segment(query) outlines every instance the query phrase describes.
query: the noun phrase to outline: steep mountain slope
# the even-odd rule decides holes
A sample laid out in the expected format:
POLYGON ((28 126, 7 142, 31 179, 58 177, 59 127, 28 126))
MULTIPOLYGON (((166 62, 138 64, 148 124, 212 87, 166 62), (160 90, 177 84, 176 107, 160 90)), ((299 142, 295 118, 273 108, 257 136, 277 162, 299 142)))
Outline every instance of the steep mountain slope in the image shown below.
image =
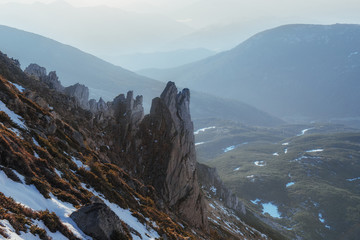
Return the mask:
POLYGON ((247 238, 268 239, 268 237, 248 226, 219 200, 214 208, 209 207, 212 200, 205 197, 198 183, 194 143, 193 129, 189 111, 189 90, 185 89, 179 94, 174 84, 170 82, 160 97, 154 99, 150 114, 143 116, 142 97, 138 96, 134 99, 132 91, 126 95, 120 94, 111 102, 88 102, 89 110, 83 109, 83 102, 75 92, 85 92, 86 87, 77 84, 68 88, 76 91, 64 90, 53 72, 45 76, 42 68, 34 66, 25 73, 19 68, 18 61, 9 59, 0 53, 0 236, 9 239, 128 239, 242 239, 247 238), (228 227, 223 228, 221 223, 216 221, 208 222, 209 213, 211 219, 222 213, 222 221, 227 221, 228 227))
POLYGON ((224 180, 224 184, 243 200, 248 208, 255 212, 255 216, 290 238, 295 240, 298 236, 303 239, 357 239, 359 235, 359 208, 360 204, 359 173, 360 167, 359 163, 360 135, 358 130, 339 125, 325 124, 301 125, 289 125, 276 128, 254 128, 227 122, 203 122, 201 130, 196 131, 197 152, 199 161, 218 169, 220 177, 224 180))
POLYGON ((166 80, 171 79, 181 85, 185 85, 193 89, 202 89, 202 91, 220 96, 226 94, 227 97, 243 101, 279 117, 298 120, 305 118, 311 120, 339 118, 356 118, 360 117, 360 111, 356 104, 359 100, 359 82, 357 77, 360 73, 360 29, 359 25, 336 24, 328 26, 314 25, 287 25, 259 33, 229 51, 221 53, 201 61, 173 69, 141 73, 159 80, 166 80))
MULTIPOLYGON (((149 112, 152 98, 159 96, 166 84, 161 82, 137 75, 120 67, 113 65, 93 56, 74 48, 46 38, 33 34, 4 26, 0 26, 0 48, 11 57, 19 59, 23 69, 32 63, 36 63, 44 67, 49 70, 55 70, 61 81, 65 86, 71 85, 77 83, 85 84, 90 90, 90 98, 98 99, 101 97, 106 101, 113 99, 120 92, 125 92, 131 88, 136 94, 142 94, 144 97, 144 109, 149 112)), ((227 95, 220 97, 215 97, 211 95, 198 92, 192 92, 192 101, 191 103, 192 115, 194 119, 209 117, 217 117, 234 120, 256 125, 275 125, 281 123, 281 120, 241 102, 226 100, 227 95)))

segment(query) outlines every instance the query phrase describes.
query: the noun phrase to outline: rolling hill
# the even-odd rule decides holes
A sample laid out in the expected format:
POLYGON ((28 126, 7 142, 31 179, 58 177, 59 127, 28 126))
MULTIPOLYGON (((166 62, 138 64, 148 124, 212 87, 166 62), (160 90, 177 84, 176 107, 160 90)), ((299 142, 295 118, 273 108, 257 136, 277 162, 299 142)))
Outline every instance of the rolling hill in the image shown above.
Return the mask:
POLYGON ((202 91, 220 96, 224 95, 247 103, 281 118, 294 121, 308 120, 313 121, 321 120, 334 121, 359 121, 360 111, 357 105, 360 99, 359 91, 360 85, 358 78, 360 71, 360 26, 347 24, 323 25, 306 25, 298 24, 277 27, 257 34, 227 52, 223 52, 203 60, 176 68, 163 70, 146 70, 139 73, 160 80, 166 81, 170 79, 195 90, 201 89, 202 91))

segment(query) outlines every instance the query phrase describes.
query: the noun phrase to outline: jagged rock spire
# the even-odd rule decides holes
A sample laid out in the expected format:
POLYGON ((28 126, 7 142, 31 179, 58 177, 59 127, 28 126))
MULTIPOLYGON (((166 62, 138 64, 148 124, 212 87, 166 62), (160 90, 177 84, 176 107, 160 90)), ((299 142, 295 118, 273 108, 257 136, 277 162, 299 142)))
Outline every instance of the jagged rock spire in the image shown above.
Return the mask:
POLYGON ((207 228, 207 221, 203 197, 198 183, 196 169, 196 159, 193 130, 193 124, 191 120, 189 108, 190 97, 190 93, 188 89, 178 92, 174 82, 169 82, 160 97, 153 99, 151 110, 149 115, 145 116, 140 129, 142 144, 139 146, 142 151, 141 162, 144 178, 153 185, 167 206, 174 211, 191 224, 197 227, 207 228))

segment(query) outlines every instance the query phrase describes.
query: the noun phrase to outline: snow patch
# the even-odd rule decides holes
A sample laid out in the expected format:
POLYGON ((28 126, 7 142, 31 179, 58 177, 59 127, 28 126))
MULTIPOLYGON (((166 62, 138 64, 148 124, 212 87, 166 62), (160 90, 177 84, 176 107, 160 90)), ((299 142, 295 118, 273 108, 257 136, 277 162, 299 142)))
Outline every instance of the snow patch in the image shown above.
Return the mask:
POLYGON ((355 51, 356 52, 352 52, 348 55, 348 59, 349 58, 355 55, 358 55, 359 52, 355 51))
POLYGON ((195 146, 201 145, 205 143, 206 142, 197 142, 199 143, 195 143, 195 146))
POLYGON ((207 130, 211 129, 215 129, 216 127, 215 126, 211 126, 211 127, 202 128, 195 131, 194 134, 195 135, 199 134, 201 132, 205 132, 207 130))
POLYGON ((284 148, 284 152, 286 155, 288 151, 287 147, 285 150, 284 148))
POLYGON ((254 200, 250 200, 253 204, 257 204, 262 201, 260 199, 256 199, 254 200))
POLYGON ((302 133, 297 134, 297 136, 302 136, 303 135, 308 131, 314 128, 306 128, 308 129, 304 129, 300 132, 302 133))
POLYGON ((224 149, 223 150, 224 153, 234 150, 236 147, 235 145, 231 146, 230 146, 224 149))
POLYGON ((23 129, 27 129, 27 128, 22 119, 23 118, 9 109, 7 107, 0 99, 0 111, 4 111, 14 123, 15 123, 20 127, 23 129))
POLYGON ((266 166, 266 165, 265 161, 256 161, 253 163, 257 166, 261 167, 266 166))
POLYGON ((305 151, 308 153, 321 152, 325 149, 314 149, 312 150, 305 151))
POLYGON ((271 155, 275 156, 279 156, 279 153, 276 152, 271 155))
MULTIPOLYGON (((4 230, 4 232, 10 237, 6 239, 19 240, 37 240, 40 239, 36 237, 29 232, 28 233, 20 232, 20 235, 17 234, 15 230, 10 223, 6 220, 2 219, 1 221, 0 219, 0 229, 4 230), (4 226, 1 226, 2 225, 4 226)), ((1 234, 0 236, 2 237, 1 234)))
POLYGON ((239 171, 241 167, 238 167, 233 170, 234 171, 239 171))
POLYGON ((82 232, 73 221, 69 216, 69 215, 76 210, 70 203, 66 203, 59 200, 54 196, 50 194, 51 199, 46 199, 36 188, 34 185, 27 185, 15 182, 8 178, 4 172, 0 170, 0 179, 1 191, 5 196, 13 198, 17 202, 25 206, 37 211, 44 210, 48 210, 55 213, 61 220, 63 224, 67 226, 73 233, 76 236, 82 239, 91 239, 82 232))
POLYGON ((71 157, 72 161, 76 164, 78 168, 82 168, 81 167, 88 171, 90 171, 90 167, 89 166, 84 164, 79 160, 76 158, 72 156, 71 157))
POLYGON ((287 188, 295 184, 295 182, 290 182, 286 184, 286 188, 287 188))
POLYGON ((262 204, 263 210, 262 214, 268 213, 271 217, 276 218, 281 218, 279 211, 278 212, 278 207, 275 205, 271 203, 264 203, 262 204))
POLYGON ((136 235, 131 233, 132 236, 134 240, 146 239, 151 240, 155 239, 160 238, 160 237, 156 231, 148 226, 146 226, 139 222, 137 218, 133 216, 132 215, 131 211, 128 209, 124 209, 120 207, 116 204, 110 202, 106 199, 104 197, 102 194, 100 194, 93 189, 91 188, 87 188, 85 184, 83 183, 82 182, 82 187, 93 193, 95 195, 102 199, 104 202, 118 217, 132 228, 136 230, 141 236, 141 239, 140 237, 136 235))
POLYGON ((350 182, 358 180, 360 180, 360 177, 356 177, 358 178, 346 179, 346 180, 350 182))
POLYGON ((18 91, 22 92, 26 89, 20 85, 19 85, 15 83, 11 83, 18 89, 18 91))
POLYGON ((62 177, 62 172, 60 171, 55 168, 55 173, 61 178, 62 178, 61 175, 62 177))
POLYGON ((32 140, 36 146, 41 148, 40 144, 39 144, 35 138, 33 136, 32 140))
POLYGON ((282 146, 288 146, 290 144, 287 142, 285 143, 283 143, 282 146))
POLYGON ((210 188, 210 192, 211 190, 216 196, 216 193, 217 189, 213 186, 211 186, 210 188))

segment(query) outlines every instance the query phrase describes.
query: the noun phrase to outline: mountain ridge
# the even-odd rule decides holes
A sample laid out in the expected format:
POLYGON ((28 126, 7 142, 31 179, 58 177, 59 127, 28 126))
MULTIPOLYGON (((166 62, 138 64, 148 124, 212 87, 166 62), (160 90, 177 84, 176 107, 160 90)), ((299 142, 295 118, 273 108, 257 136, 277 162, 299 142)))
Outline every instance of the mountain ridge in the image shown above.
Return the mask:
POLYGON ((360 70, 359 48, 356 44, 360 38, 360 25, 353 24, 317 25, 296 24, 282 26, 259 33, 250 38, 231 50, 216 55, 200 61, 177 68, 149 73, 145 75, 164 81, 170 78, 181 85, 186 84, 194 90, 202 88, 205 92, 217 95, 227 94, 229 98, 237 99, 284 119, 303 121, 332 120, 336 118, 347 118, 360 116, 359 110, 353 105, 357 100, 356 90, 358 85, 356 77, 360 70))

